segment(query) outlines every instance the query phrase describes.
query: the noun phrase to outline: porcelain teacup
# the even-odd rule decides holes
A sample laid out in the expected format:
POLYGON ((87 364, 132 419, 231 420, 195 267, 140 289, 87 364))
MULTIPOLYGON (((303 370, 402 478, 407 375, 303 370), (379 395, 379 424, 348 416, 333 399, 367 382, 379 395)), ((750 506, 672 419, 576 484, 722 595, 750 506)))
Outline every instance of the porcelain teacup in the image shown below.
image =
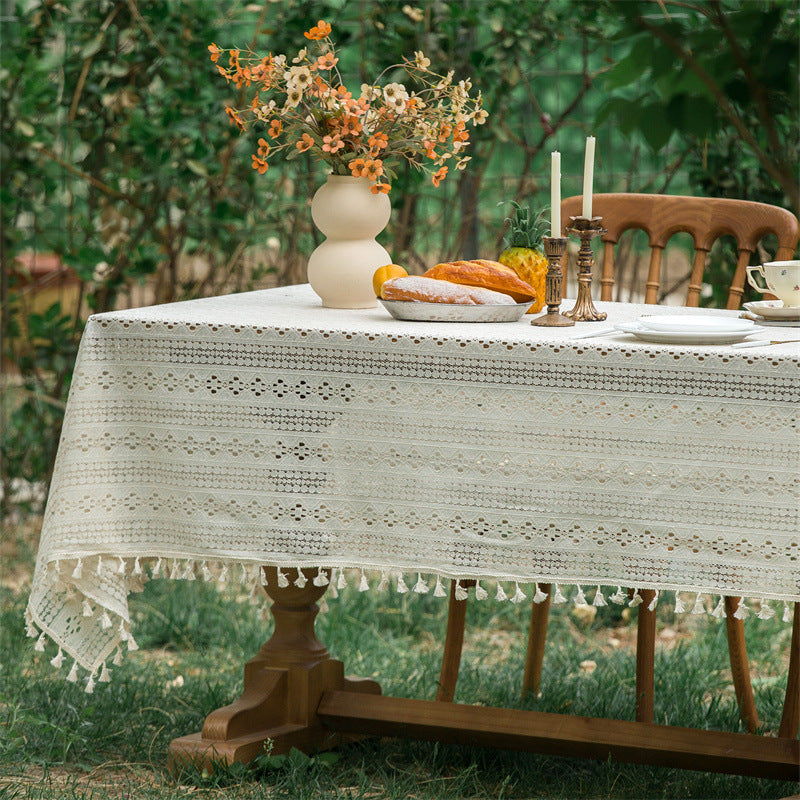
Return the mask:
POLYGON ((800 260, 768 262, 762 265, 747 266, 748 283, 762 293, 769 292, 781 300, 786 307, 800 307, 800 260), (764 283, 760 282, 757 274, 764 283))

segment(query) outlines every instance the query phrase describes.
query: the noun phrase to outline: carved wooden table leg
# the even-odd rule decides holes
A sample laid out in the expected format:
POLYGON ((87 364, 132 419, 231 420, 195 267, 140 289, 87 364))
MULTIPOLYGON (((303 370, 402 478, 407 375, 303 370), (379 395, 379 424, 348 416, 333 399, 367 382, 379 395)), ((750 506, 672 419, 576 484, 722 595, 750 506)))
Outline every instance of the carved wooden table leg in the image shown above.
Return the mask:
POLYGON ((323 726, 317 716, 317 707, 323 692, 336 690, 380 695, 380 687, 375 681, 345 678, 342 662, 332 659, 324 645, 315 637, 314 622, 319 609, 316 604, 327 588, 313 585, 316 570, 302 570, 307 582, 301 589, 293 584, 298 572, 291 569, 284 571, 290 585, 282 588, 278 586, 277 568, 264 568, 268 584, 266 591, 273 600, 274 633, 254 658, 245 664, 244 691, 238 700, 209 714, 201 732, 177 738, 170 743, 170 765, 173 770, 183 762, 209 768, 215 763, 249 762, 264 751, 265 742, 272 741, 272 754, 286 753, 293 747, 308 752, 335 747, 342 737, 323 726))

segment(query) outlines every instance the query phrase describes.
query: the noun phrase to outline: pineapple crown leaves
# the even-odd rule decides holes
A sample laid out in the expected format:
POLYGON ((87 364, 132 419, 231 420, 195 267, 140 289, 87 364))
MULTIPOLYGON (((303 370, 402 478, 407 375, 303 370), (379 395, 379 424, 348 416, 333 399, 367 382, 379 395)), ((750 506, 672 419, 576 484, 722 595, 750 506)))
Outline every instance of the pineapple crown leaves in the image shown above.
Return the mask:
POLYGON ((510 201, 515 212, 503 222, 508 223, 508 231, 504 239, 505 248, 519 247, 543 251, 542 238, 548 227, 550 221, 546 218, 547 208, 541 210, 533 219, 529 207, 521 205, 515 201, 510 201))

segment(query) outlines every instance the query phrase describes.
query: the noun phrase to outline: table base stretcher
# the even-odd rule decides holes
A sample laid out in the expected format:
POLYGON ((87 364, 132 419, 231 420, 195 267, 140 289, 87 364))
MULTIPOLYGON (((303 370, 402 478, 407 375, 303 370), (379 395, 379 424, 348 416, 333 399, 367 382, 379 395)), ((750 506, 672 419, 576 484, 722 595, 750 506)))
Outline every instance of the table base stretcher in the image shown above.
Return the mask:
MULTIPOLYGON (((416 738, 567 756, 614 760, 789 780, 800 777, 800 740, 791 735, 775 737, 665 726, 647 722, 615 720, 381 696, 379 684, 370 680, 345 677, 342 662, 331 658, 314 633, 317 603, 327 588, 312 585, 313 571, 304 571, 309 580, 304 587, 277 588, 277 569, 266 568, 275 627, 272 637, 245 667, 244 691, 238 700, 209 714, 200 733, 174 739, 170 746, 170 765, 174 771, 187 763, 211 769, 215 763, 250 762, 263 752, 269 740, 272 754, 286 753, 294 747, 307 752, 328 749, 364 735, 416 738)), ((787 704, 794 705, 794 684, 800 685, 800 659, 794 651, 790 662, 787 704)), ((792 642, 793 651, 798 649, 800 618, 796 610, 792 642)))

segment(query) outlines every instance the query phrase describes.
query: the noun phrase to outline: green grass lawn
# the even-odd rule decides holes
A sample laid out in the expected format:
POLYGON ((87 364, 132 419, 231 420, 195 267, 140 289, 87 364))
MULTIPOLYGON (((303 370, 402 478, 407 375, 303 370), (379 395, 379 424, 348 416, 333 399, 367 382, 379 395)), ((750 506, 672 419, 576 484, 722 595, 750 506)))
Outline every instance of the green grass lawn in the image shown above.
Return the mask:
MULTIPOLYGON (((742 798, 782 798, 800 791, 794 783, 406 741, 366 739, 323 757, 263 758, 256 769, 235 768, 208 775, 186 774, 177 782, 165 769, 170 739, 199 730, 207 712, 233 700, 241 690, 243 664, 269 635, 271 626, 234 586, 222 591, 203 583, 153 581, 131 600, 136 638, 141 648, 113 671, 113 680, 88 695, 48 664, 55 651, 36 653, 24 633, 23 614, 33 547, 20 535, 4 550, 0 592, 0 798, 432 798, 742 798)), ((456 700, 462 702, 632 719, 634 706, 633 627, 619 606, 602 607, 594 618, 560 605, 553 609, 540 699, 521 701, 520 692, 529 606, 491 601, 469 602, 467 642, 456 700)), ((318 619, 318 633, 335 657, 343 658, 347 673, 379 679, 385 694, 434 698, 448 602, 431 596, 364 593, 349 589, 318 619)), ((714 619, 675 615, 666 601, 659 606, 659 646, 656 665, 656 722, 739 731, 727 660, 724 624, 714 619)), ((790 625, 750 618, 746 624, 757 705, 765 730, 777 729, 785 683, 790 625)))

